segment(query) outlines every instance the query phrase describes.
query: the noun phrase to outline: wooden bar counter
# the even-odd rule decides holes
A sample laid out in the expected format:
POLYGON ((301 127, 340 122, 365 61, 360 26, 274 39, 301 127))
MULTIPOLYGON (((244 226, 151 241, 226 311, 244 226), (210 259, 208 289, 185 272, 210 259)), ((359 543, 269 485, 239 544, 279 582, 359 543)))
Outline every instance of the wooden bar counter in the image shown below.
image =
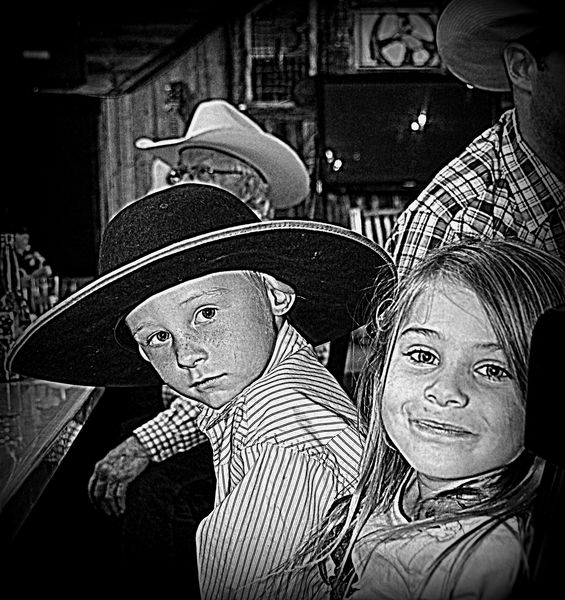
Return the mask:
POLYGON ((27 517, 67 452, 102 394, 102 388, 73 386, 25 378, 0 383, 0 536, 4 542, 11 540, 27 517))

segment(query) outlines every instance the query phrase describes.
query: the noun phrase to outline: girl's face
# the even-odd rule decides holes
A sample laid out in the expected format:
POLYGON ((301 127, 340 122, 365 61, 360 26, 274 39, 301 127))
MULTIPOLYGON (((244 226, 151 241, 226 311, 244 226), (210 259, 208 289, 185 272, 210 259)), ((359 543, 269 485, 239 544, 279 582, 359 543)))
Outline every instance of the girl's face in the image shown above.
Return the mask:
POLYGON ((382 417, 388 435, 411 466, 422 475, 435 479, 453 479, 464 478, 488 471, 512 461, 524 446, 525 412, 507 360, 484 310, 475 293, 459 286, 445 285, 431 290, 421 296, 400 328, 393 352, 382 401, 382 417))

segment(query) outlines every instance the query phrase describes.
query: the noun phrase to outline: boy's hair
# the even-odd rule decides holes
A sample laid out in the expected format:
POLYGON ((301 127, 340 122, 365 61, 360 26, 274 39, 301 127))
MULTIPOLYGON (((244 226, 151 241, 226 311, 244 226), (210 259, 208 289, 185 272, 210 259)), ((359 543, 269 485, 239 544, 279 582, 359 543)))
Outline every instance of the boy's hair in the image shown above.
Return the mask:
MULTIPOLYGON (((383 304, 375 302, 369 333, 372 338, 371 347, 356 392, 361 424, 366 440, 360 482, 353 496, 340 504, 328 516, 320 529, 294 561, 298 567, 323 561, 337 549, 342 556, 334 583, 337 588, 347 585, 348 557, 359 533, 371 514, 385 512, 391 508, 395 496, 410 467, 403 457, 387 438, 381 418, 381 401, 391 353, 399 329, 417 300, 425 293, 447 284, 461 286, 474 292, 483 306, 498 340, 506 354, 519 396, 525 403, 530 340, 534 325, 544 311, 565 302, 565 264, 550 254, 517 241, 469 239, 439 248, 427 255, 398 285, 394 300, 383 304)), ((522 517, 522 525, 526 521, 539 481, 539 460, 526 453, 486 478, 476 477, 475 489, 479 485, 488 490, 487 499, 474 499, 473 484, 449 491, 467 497, 466 507, 411 523, 377 535, 374 544, 396 538, 427 523, 436 524, 469 516, 484 515, 492 517, 463 544, 459 566, 483 537, 496 526, 514 516, 522 517)), ((375 299, 383 298, 377 291, 375 299)), ((458 577, 454 568, 453 577, 458 577)))

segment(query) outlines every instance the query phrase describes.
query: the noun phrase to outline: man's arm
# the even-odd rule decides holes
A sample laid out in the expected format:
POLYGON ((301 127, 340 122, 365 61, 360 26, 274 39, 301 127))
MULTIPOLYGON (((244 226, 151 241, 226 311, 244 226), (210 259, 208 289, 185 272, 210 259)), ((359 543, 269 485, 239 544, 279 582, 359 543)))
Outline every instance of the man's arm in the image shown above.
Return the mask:
POLYGON ((410 271, 417 262, 428 254, 430 250, 443 244, 447 237, 449 230, 448 223, 443 219, 439 218, 437 214, 425 205, 420 204, 416 210, 408 209, 401 214, 396 223, 392 233, 387 242, 386 249, 392 257, 397 267, 400 278, 410 271))
POLYGON ((191 449, 207 440, 206 436, 196 427, 195 419, 200 409, 188 401, 180 398, 172 402, 171 406, 146 423, 134 430, 133 435, 106 454, 95 466, 88 484, 88 490, 90 501, 108 515, 120 515, 126 510, 126 494, 129 484, 142 473, 151 461, 161 461, 179 452, 191 449))
POLYGON ((123 442, 106 454, 104 458, 97 462, 88 484, 88 494, 92 503, 109 516, 117 516, 125 512, 126 502, 126 493, 128 485, 141 473, 145 470, 150 461, 149 454, 134 436, 130 436, 123 442))
POLYGON ((175 454, 188 450, 206 441, 208 437, 196 426, 196 419, 201 409, 197 403, 185 398, 178 397, 170 403, 170 407, 161 412, 152 419, 134 430, 134 434, 140 442, 147 450, 152 460, 159 462, 164 460, 175 454))

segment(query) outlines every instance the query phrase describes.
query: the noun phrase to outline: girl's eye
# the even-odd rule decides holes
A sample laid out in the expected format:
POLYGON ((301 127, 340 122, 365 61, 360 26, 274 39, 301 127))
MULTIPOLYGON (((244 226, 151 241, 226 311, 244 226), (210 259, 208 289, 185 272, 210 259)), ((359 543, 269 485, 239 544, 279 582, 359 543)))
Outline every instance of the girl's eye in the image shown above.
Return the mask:
POLYGON ((510 373, 504 368, 498 365, 490 363, 482 366, 476 369, 479 374, 491 381, 501 381, 505 379, 512 379, 510 373))
POLYGON ((170 336, 169 332, 163 331, 158 331, 147 338, 147 345, 152 346, 159 346, 165 344, 169 340, 170 336))
POLYGON ((439 364, 439 359, 434 353, 429 350, 418 348, 404 353, 411 361, 417 364, 430 365, 435 365, 439 364))
POLYGON ((201 323, 205 323, 210 321, 214 319, 218 311, 218 309, 214 307, 204 307, 196 313, 194 321, 196 324, 201 323))

